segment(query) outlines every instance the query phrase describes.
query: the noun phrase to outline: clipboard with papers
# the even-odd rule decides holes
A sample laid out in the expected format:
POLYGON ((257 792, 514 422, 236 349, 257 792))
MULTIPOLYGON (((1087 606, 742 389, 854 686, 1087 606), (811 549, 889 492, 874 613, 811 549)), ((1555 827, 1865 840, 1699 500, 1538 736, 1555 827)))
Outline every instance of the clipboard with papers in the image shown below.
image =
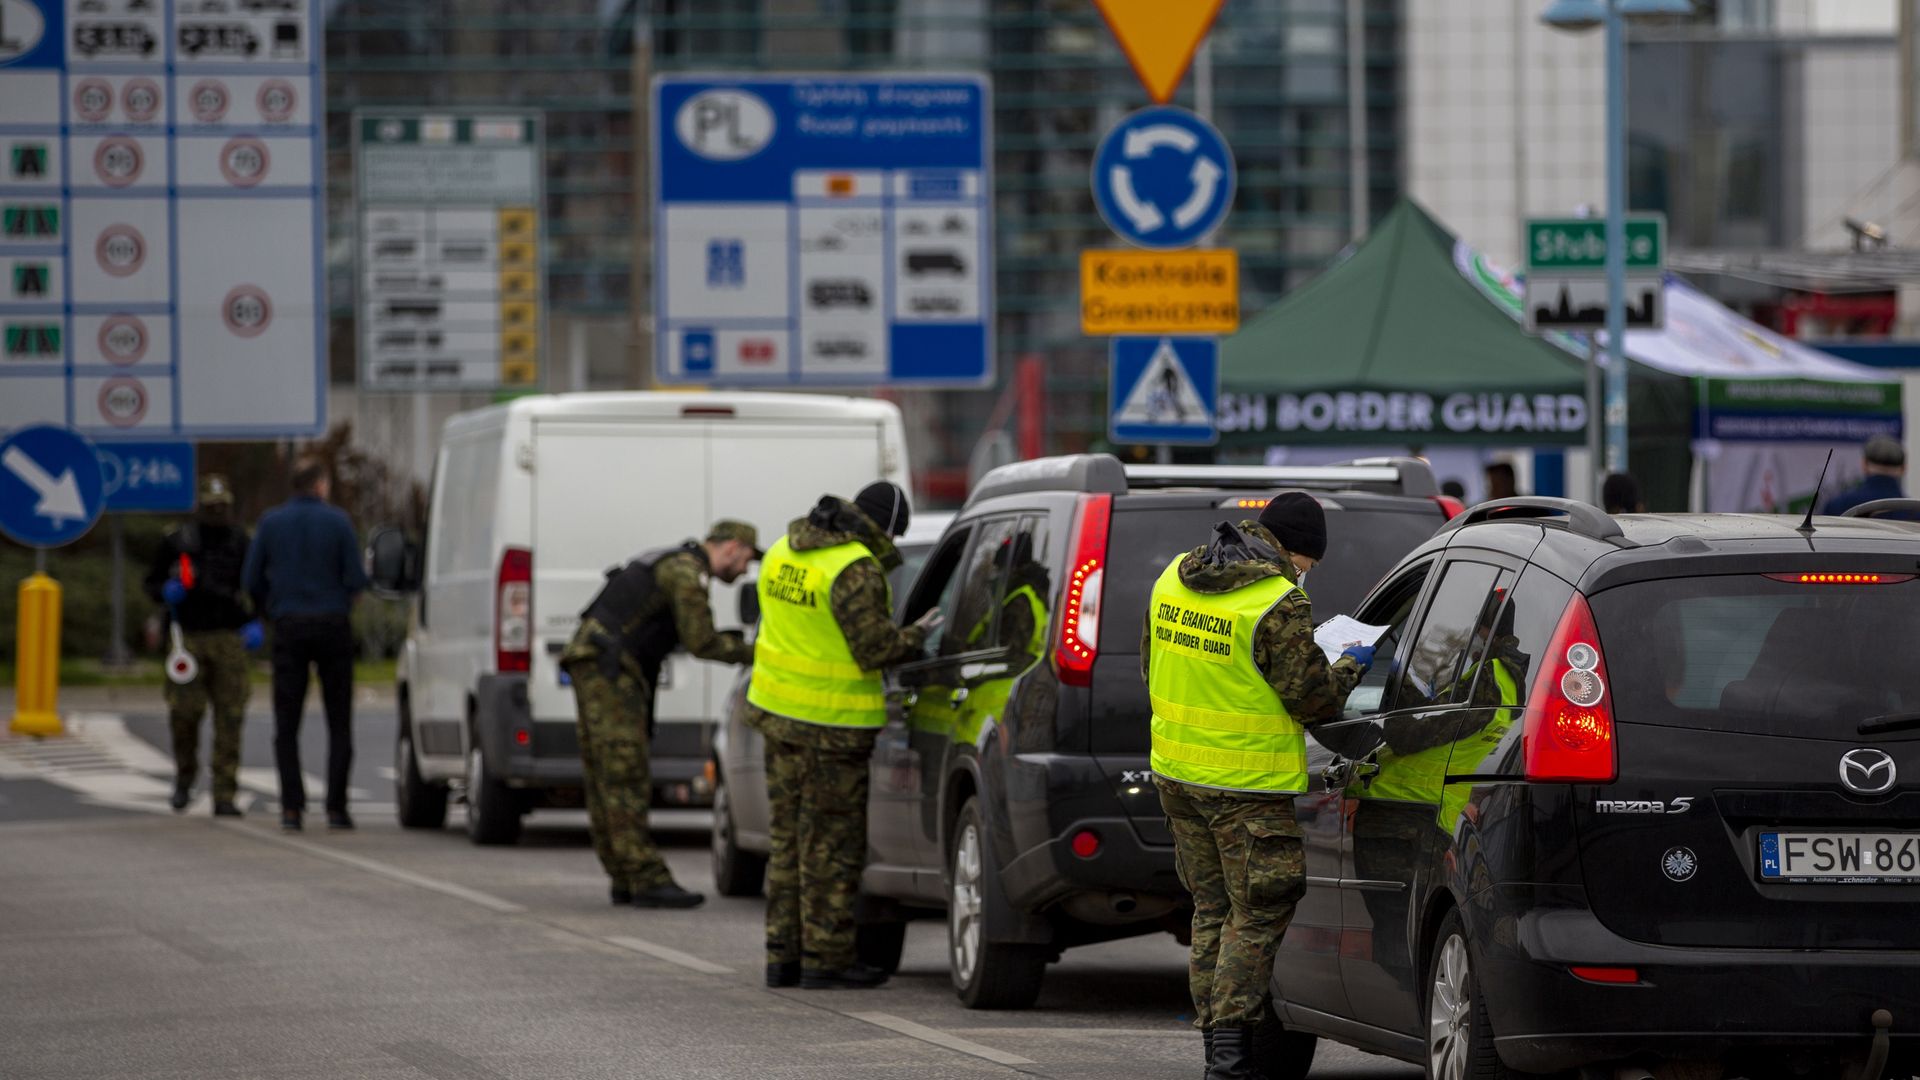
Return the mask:
POLYGON ((1345 615, 1337 615, 1315 627, 1314 640, 1321 647, 1329 662, 1336 661, 1346 649, 1356 646, 1372 646, 1389 630, 1391 626, 1366 624, 1345 615))

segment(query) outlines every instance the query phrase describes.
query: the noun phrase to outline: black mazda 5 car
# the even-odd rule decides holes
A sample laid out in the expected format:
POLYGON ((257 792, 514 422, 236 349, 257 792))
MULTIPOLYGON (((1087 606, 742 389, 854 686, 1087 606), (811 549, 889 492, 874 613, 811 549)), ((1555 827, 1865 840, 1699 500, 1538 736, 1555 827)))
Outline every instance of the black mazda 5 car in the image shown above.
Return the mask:
POLYGON ((1871 516, 1920 508, 1913 502, 1869 504, 1861 517, 1606 516, 1580 503, 1524 497, 1481 505, 1456 518, 1391 571, 1355 612, 1362 622, 1386 626, 1374 665, 1338 720, 1311 728, 1311 791, 1295 801, 1306 838, 1307 885, 1274 967, 1275 1010, 1288 1030, 1267 1067, 1274 1077, 1305 1077, 1319 1036, 1423 1064, 1435 1080, 1543 1075, 1594 1077, 1910 1077, 1920 1065, 1920 526, 1871 516))

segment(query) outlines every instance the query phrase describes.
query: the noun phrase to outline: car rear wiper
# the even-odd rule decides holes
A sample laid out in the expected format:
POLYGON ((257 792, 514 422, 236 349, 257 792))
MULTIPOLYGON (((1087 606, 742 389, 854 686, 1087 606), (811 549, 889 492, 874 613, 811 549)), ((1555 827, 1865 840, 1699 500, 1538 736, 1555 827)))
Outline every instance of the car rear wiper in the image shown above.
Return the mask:
POLYGON ((1857 733, 1861 735, 1869 735, 1920 727, 1920 712, 1888 714, 1874 717, 1861 721, 1857 727, 1857 733))

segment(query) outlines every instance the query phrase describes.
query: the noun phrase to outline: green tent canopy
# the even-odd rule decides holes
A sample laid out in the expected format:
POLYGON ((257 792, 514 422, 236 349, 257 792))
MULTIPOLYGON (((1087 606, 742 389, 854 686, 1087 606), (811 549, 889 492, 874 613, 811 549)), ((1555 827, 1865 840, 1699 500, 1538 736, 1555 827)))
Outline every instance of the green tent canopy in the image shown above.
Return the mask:
MULTIPOLYGON (((1222 345, 1220 423, 1222 448, 1318 444, 1390 444, 1569 445, 1583 442, 1586 420, 1583 362, 1555 345, 1527 334, 1455 267, 1455 237, 1417 204, 1403 198, 1346 258, 1248 323, 1222 345)), ((1675 381, 1636 363, 1634 381, 1675 381)))

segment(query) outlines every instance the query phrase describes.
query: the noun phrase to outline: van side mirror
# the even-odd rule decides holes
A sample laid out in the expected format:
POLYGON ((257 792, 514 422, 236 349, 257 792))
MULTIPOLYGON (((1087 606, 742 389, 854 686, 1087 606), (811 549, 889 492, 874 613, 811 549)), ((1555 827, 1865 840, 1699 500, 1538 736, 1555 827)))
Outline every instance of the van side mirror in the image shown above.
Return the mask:
POLYGON ((376 593, 396 597, 417 591, 421 584, 421 553, 418 546, 406 538, 401 529, 384 526, 373 533, 367 543, 366 558, 369 578, 376 593))
POLYGON ((757 582, 751 578, 741 582, 737 595, 739 621, 745 626, 756 625, 760 617, 760 608, 757 592, 757 582))

